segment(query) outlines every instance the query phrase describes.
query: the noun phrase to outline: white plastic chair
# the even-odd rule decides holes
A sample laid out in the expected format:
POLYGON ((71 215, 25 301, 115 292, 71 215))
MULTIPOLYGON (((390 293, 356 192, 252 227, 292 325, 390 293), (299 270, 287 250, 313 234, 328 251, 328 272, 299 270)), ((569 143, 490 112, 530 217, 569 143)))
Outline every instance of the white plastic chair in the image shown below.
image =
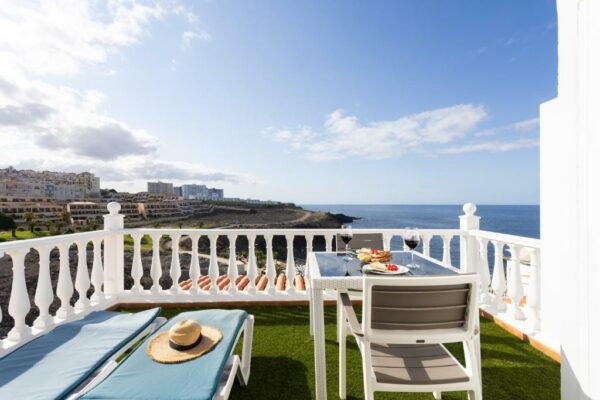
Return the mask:
POLYGON ((365 277, 363 288, 364 298, 363 303, 362 324, 359 323, 347 293, 339 294, 344 314, 343 323, 339 327, 339 377, 339 393, 341 398, 346 398, 346 337, 350 332, 356 339, 362 358, 365 399, 372 400, 375 391, 400 392, 432 392, 436 399, 440 399, 443 391, 467 391, 470 400, 482 400, 481 373, 475 340, 478 336, 478 304, 477 289, 479 282, 476 274, 464 274, 454 276, 434 277, 365 277), (442 343, 462 343, 466 362, 464 366, 444 347, 442 343))

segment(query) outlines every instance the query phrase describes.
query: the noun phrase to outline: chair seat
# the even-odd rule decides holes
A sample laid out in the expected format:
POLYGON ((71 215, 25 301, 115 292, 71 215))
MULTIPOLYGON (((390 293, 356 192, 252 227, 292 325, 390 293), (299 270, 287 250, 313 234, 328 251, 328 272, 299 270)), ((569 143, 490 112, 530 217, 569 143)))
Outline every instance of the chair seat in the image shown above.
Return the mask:
POLYGON ((414 345, 391 345, 371 344, 371 360, 377 383, 396 384, 418 384, 423 385, 465 382, 470 379, 462 367, 450 354, 444 346, 438 344, 414 345))

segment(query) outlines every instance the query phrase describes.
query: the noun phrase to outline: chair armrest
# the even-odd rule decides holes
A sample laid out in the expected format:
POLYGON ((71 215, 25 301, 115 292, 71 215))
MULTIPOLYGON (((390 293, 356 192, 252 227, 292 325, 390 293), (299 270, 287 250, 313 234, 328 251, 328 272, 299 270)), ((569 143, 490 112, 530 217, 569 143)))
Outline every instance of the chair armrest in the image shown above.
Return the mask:
POLYGON ((342 309, 348 321, 351 331, 356 335, 361 337, 365 335, 362 331, 362 328, 357 318, 348 293, 340 293, 340 297, 342 304, 342 309))

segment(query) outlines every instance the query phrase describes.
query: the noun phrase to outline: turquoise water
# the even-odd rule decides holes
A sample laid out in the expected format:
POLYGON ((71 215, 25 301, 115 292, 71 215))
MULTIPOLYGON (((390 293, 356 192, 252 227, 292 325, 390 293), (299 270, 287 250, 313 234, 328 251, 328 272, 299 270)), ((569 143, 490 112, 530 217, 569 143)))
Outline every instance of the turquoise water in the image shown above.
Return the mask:
MULTIPOLYGON (((461 205, 301 205, 306 209, 316 211, 324 211, 334 213, 339 213, 362 218, 351 224, 356 228, 402 228, 406 227, 431 228, 459 228, 459 215, 463 214, 461 205)), ((540 238, 540 212, 539 205, 479 205, 475 214, 481 217, 480 228, 484 230, 535 238, 540 238)), ((431 255, 437 258, 441 258, 441 238, 434 238, 431 243, 431 255)), ((458 241, 455 237, 451 244, 452 260, 458 260, 458 241)), ((400 238, 395 238, 392 242, 392 249, 399 249, 403 246, 400 238)))

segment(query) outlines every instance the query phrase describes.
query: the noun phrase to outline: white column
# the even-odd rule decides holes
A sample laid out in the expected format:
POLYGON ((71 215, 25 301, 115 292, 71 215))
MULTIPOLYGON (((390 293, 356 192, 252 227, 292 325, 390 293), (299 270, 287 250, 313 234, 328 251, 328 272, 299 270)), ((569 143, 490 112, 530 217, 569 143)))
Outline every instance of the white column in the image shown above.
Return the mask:
POLYGON ((256 294, 256 289, 255 280, 257 276, 257 269, 255 249, 256 234, 248 234, 248 262, 247 277, 249 278, 249 282, 247 288, 247 292, 250 294, 256 294))
POLYGON ((141 259, 141 244, 142 234, 137 232, 131 234, 133 241, 134 246, 133 253, 133 258, 132 262, 131 273, 134 283, 131 289, 131 293, 140 293, 142 290, 141 279, 143 275, 143 267, 141 259))
POLYGON ((294 240, 294 234, 286 234, 287 250, 286 276, 286 288, 288 293, 295 293, 295 277, 296 271, 295 272, 294 248, 293 242, 294 240))
POLYGON ((87 293, 90 287, 90 281, 87 263, 87 247, 88 241, 86 240, 76 241, 78 252, 78 262, 75 283, 75 287, 78 293, 79 297, 75 305, 76 310, 82 310, 90 306, 90 302, 87 297, 87 293))
POLYGON ((9 314, 14 318, 14 325, 7 335, 9 340, 19 341, 31 335, 31 328, 26 325, 25 320, 26 316, 30 309, 30 303, 25 280, 25 268, 24 263, 25 257, 29 250, 28 248, 7 251, 11 258, 13 272, 12 285, 8 309, 9 314))
POLYGON ((172 280, 172 285, 170 289, 170 293, 175 294, 182 292, 179 285, 179 280, 181 276, 181 269, 179 255, 179 249, 181 234, 177 233, 172 235, 171 236, 171 245, 172 255, 169 274, 172 280))
POLYGON ((533 333, 541 330, 540 311, 541 300, 540 295, 540 285, 541 281, 540 266, 540 258, 539 249, 531 248, 530 250, 530 264, 531 272, 527 295, 526 306, 526 315, 529 326, 533 333))
POLYGON ((482 238, 477 238, 478 245, 479 249, 479 275, 481 284, 481 288, 480 305, 486 305, 490 303, 492 299, 489 292, 490 288, 491 279, 489 271, 488 250, 488 246, 489 240, 482 238))
POLYGON ((69 251, 70 245, 67 243, 62 243, 58 245, 60 256, 60 260, 59 275, 57 285, 57 296, 59 297, 61 304, 56 313, 56 317, 63 319, 69 317, 73 312, 73 307, 69 304, 74 291, 73 284, 70 272, 69 259, 69 251))
POLYGON ((40 246, 35 248, 37 249, 39 256, 39 269, 37 286, 34 300, 39 309, 39 315, 36 319, 33 324, 35 328, 43 329, 49 326, 52 322, 52 317, 49 313, 49 308, 53 300, 54 296, 51 281, 49 265, 49 259, 51 247, 47 246, 40 246))
POLYGON ((326 251, 329 252, 333 251, 332 250, 332 243, 334 235, 332 234, 325 234, 326 247, 326 251))
POLYGON ((383 244, 384 250, 388 251, 391 250, 391 241, 394 235, 386 233, 384 234, 383 235, 383 244))
POLYGON ((511 255, 511 266, 508 277, 507 296, 510 298, 511 302, 508 312, 511 317, 517 320, 523 320, 525 317, 519 305, 524 293, 520 266, 520 254, 521 246, 513 244, 509 244, 511 255))
POLYGON ((102 246, 102 238, 92 238, 93 246, 93 261, 91 279, 91 283, 94 287, 94 292, 90 300, 95 303, 102 301, 104 299, 104 295, 102 286, 103 282, 103 275, 102 252, 101 248, 102 246))
POLYGON ((479 265, 480 255, 479 246, 475 237, 472 237, 468 232, 472 230, 479 230, 480 224, 480 217, 475 215, 477 207, 472 203, 467 203, 463 205, 463 209, 464 215, 459 216, 460 228, 463 233, 460 237, 460 268, 462 272, 475 273, 479 271, 479 265))
POLYGON ((494 260, 494 270, 493 270, 491 286, 493 293, 493 303, 496 310, 501 311, 506 310, 506 305, 503 301, 504 293, 506 289, 506 282, 503 261, 503 255, 504 243, 499 241, 492 241, 495 256, 494 260))
POLYGON ((273 256, 273 249, 272 245, 273 235, 271 234, 265 234, 264 238, 266 242, 266 252, 267 250, 266 259, 266 275, 268 279, 268 285, 267 289, 270 294, 276 294, 276 277, 277 279, 275 264, 273 256))
POLYGON ((210 244, 210 259, 208 275, 211 281, 211 286, 209 292, 212 294, 218 294, 217 278, 219 277, 219 270, 217 256, 217 243, 218 235, 214 234, 209 234, 210 244))
POLYGON ((422 233, 421 238, 423 245, 423 255, 427 256, 428 258, 430 255, 430 241, 432 236, 428 234, 423 234, 422 233))
POLYGON ((108 296, 114 296, 123 292, 124 288, 124 256, 123 235, 122 231, 124 227, 124 215, 119 214, 121 207, 119 203, 115 202, 111 202, 107 206, 109 214, 103 216, 104 220, 104 230, 108 232, 104 242, 104 293, 108 296))
POLYGON ((161 291, 161 287, 159 281, 162 275, 162 269, 160 257, 160 240, 162 235, 159 233, 152 233, 152 260, 150 272, 153 283, 151 289, 151 293, 157 294, 161 291))
POLYGON ((195 295, 200 292, 198 281, 201 275, 198 253, 198 247, 199 235, 193 233, 190 237, 192 244, 192 258, 190 268, 190 276, 192 283, 192 285, 190 289, 190 293, 195 295))
POLYGON ((229 291, 230 294, 237 294, 237 287, 236 283, 238 276, 238 270, 236 254, 236 246, 237 234, 228 234, 229 246, 229 261, 228 274, 230 282, 229 291))
POLYGON ((443 255, 442 262, 449 265, 452 265, 451 254, 451 240, 453 236, 451 235, 442 235, 443 245, 443 255))

